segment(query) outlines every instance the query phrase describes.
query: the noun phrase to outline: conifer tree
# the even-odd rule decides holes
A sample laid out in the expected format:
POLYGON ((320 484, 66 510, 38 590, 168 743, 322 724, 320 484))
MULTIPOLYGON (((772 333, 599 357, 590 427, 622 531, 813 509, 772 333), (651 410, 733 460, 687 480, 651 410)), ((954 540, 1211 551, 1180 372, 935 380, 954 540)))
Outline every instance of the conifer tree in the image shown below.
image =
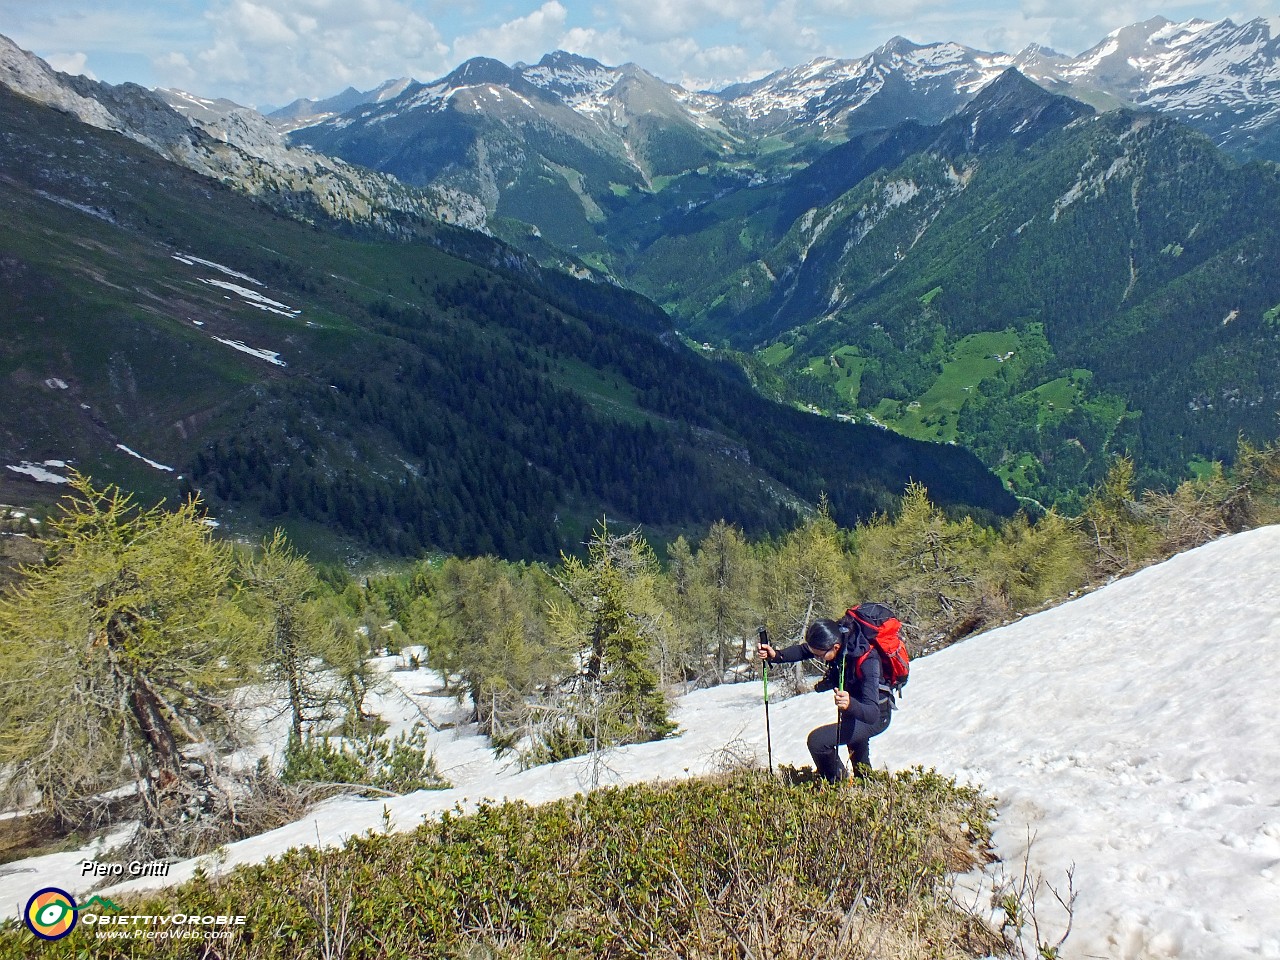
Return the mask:
POLYGON ((1065 596, 1085 583, 1089 575, 1088 548, 1077 522, 1051 509, 1033 524, 1021 512, 1002 526, 999 541, 993 548, 990 560, 978 574, 979 581, 997 594, 1007 612, 1028 610, 1065 596))
POLYGON ((892 606, 904 623, 921 628, 930 623, 943 635, 950 633, 956 623, 970 616, 972 604, 982 595, 978 572, 982 567, 990 533, 966 517, 959 521, 950 521, 929 499, 927 488, 915 482, 905 490, 896 517, 879 517, 858 530, 856 568, 857 582, 864 597, 880 597, 892 606))
POLYGON ((1223 504, 1224 521, 1229 531, 1236 532, 1255 526, 1280 522, 1280 440, 1257 446, 1241 438, 1231 473, 1231 492, 1223 504))
POLYGON ((250 608, 266 631, 264 659, 268 675, 283 685, 290 718, 290 738, 293 743, 301 742, 306 728, 326 718, 337 694, 321 679, 334 667, 340 674, 348 672, 357 653, 354 645, 340 637, 334 620, 319 603, 320 581, 312 565, 296 552, 282 531, 277 529, 270 540, 265 542, 260 555, 247 564, 247 586, 251 587, 250 608))
POLYGON ((235 604, 235 561, 229 548, 215 541, 194 500, 174 510, 139 508, 118 488, 95 489, 88 478, 75 476, 61 517, 53 523, 48 564, 27 569, 25 582, 0 601, 0 762, 9 794, 33 790, 41 807, 68 828, 105 817, 105 792, 129 783, 136 788, 144 830, 162 850, 181 848, 176 825, 226 811, 235 801, 218 772, 218 756, 231 734, 223 693, 246 677, 258 652, 259 637, 235 604))
POLYGON ((709 647, 717 678, 723 678, 732 660, 740 661, 747 656, 748 639, 753 638, 760 618, 757 568, 742 531, 722 520, 712 525, 691 560, 687 587, 686 616, 691 618, 690 627, 709 647))
POLYGON ((1155 545, 1156 532, 1145 516, 1134 489, 1136 471, 1133 459, 1119 456, 1111 465, 1104 480, 1086 499, 1082 513, 1082 521, 1096 552, 1096 565, 1103 574, 1113 575, 1131 570, 1149 557, 1155 545))
POLYGON ((837 525, 831 517, 825 496, 819 503, 819 509, 786 535, 776 552, 764 560, 762 578, 764 616, 778 642, 798 642, 811 622, 818 618, 839 618, 851 596, 851 586, 837 525))
POLYGON ((588 560, 565 556, 555 579, 564 596, 550 605, 549 622, 565 643, 580 651, 582 666, 569 694, 568 706, 577 738, 588 747, 641 742, 665 738, 674 728, 660 680, 670 638, 669 616, 658 598, 659 563, 638 529, 621 535, 611 534, 603 521, 588 542, 588 560))
POLYGON ((453 682, 456 677, 474 705, 477 723, 501 746, 519 740, 534 721, 535 707, 543 692, 570 672, 572 656, 549 632, 543 613, 544 577, 539 568, 522 568, 491 557, 469 559, 449 558, 432 578, 431 590, 438 619, 428 658, 430 665, 453 682))

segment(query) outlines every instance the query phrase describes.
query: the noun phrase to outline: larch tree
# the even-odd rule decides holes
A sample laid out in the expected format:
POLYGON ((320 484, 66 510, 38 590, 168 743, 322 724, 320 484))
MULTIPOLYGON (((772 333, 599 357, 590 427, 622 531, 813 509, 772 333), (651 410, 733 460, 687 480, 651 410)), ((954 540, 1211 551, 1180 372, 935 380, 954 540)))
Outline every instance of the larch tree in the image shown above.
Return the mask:
POLYGON ((850 579, 837 525, 830 516, 827 503, 824 497, 817 511, 786 535, 776 551, 765 560, 762 578, 763 614, 777 645, 799 641, 813 619, 828 617, 836 620, 842 615, 851 597, 850 579))
POLYGON ((509 746, 524 738, 539 719, 543 694, 558 683, 571 668, 572 654, 549 631, 542 613, 544 592, 551 587, 536 567, 521 567, 489 556, 466 560, 452 557, 445 561, 430 587, 439 621, 427 660, 461 694, 468 694, 476 710, 476 720, 497 746, 509 746))
POLYGON ((757 569, 741 530, 720 520, 712 525, 699 547, 695 563, 695 577, 705 619, 705 627, 710 633, 714 646, 717 670, 722 679, 728 669, 731 659, 742 660, 748 655, 748 638, 754 639, 759 613, 757 569))
POLYGON ((1135 489, 1136 467, 1131 457, 1123 456, 1113 460, 1103 481, 1086 498, 1080 519, 1096 551, 1096 567, 1109 576, 1133 570, 1152 555, 1155 549, 1156 531, 1149 522, 1135 489))
POLYGON ((725 679, 731 662, 741 662, 747 655, 748 639, 754 639, 760 616, 758 565, 740 530, 723 520, 712 525, 695 552, 681 536, 669 548, 669 585, 673 613, 682 639, 681 647, 693 675, 719 683, 725 679))
POLYGON ((33 799, 66 828, 102 822, 117 788, 131 784, 140 807, 138 815, 153 852, 179 852, 193 833, 192 822, 234 812, 235 792, 222 778, 218 760, 232 733, 225 694, 252 671, 261 638, 236 605, 235 560, 229 547, 216 541, 195 500, 174 509, 140 509, 118 488, 95 489, 88 478, 76 476, 60 517, 53 522, 47 563, 25 569, 25 581, 0 599, 0 762, 6 791, 33 799))
POLYGON ((294 549, 282 531, 278 530, 264 543, 261 552, 246 564, 246 585, 251 589, 248 607, 265 630, 264 664, 268 677, 281 685, 290 721, 290 741, 296 744, 318 723, 328 720, 340 697, 336 677, 346 676, 360 655, 352 641, 340 633, 334 618, 320 603, 321 584, 315 569, 294 549))
POLYGON ((855 578, 863 598, 887 602, 906 625, 921 632, 930 624, 935 635, 922 639, 922 650, 972 628, 968 626, 985 587, 978 576, 995 535, 966 517, 954 522, 930 501, 926 487, 914 482, 905 489, 897 514, 891 518, 881 516, 858 529, 855 578))

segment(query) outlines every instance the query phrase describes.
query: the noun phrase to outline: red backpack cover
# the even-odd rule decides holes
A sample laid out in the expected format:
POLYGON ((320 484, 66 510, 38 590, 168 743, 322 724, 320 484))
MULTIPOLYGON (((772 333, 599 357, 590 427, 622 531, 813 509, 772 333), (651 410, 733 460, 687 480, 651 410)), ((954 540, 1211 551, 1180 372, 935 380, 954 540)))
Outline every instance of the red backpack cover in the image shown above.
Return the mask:
POLYGON ((900 635, 902 624, 889 607, 878 603, 864 603, 848 609, 842 622, 852 632, 856 630, 868 640, 870 649, 856 661, 859 672, 863 662, 873 651, 879 654, 882 667, 882 684, 895 694, 899 694, 909 678, 909 652, 900 635))

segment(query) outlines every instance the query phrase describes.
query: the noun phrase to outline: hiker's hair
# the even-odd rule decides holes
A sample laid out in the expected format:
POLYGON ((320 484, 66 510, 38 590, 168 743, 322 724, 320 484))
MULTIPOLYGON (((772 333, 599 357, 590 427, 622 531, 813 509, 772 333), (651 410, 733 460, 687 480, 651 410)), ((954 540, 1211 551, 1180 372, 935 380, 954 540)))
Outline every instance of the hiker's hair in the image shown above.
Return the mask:
POLYGON ((825 653, 842 640, 841 630, 836 622, 829 619, 817 619, 808 628, 805 635, 805 643, 813 650, 825 653))

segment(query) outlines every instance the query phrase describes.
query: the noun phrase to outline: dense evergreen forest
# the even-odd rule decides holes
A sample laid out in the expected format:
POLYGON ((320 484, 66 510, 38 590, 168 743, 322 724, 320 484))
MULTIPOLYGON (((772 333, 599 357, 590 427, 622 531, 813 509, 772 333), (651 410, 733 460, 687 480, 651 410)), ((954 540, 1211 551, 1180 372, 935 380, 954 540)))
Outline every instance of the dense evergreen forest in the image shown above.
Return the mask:
POLYGON ((918 443, 872 428, 841 424, 778 405, 755 395, 736 365, 709 363, 672 338, 635 329, 655 325, 651 313, 616 313, 619 299, 603 297, 598 309, 571 302, 560 308, 536 290, 477 273, 441 284, 416 283, 416 303, 380 299, 368 304, 367 338, 313 378, 275 381, 245 418, 255 426, 214 441, 193 460, 189 490, 204 489, 214 503, 255 503, 267 520, 295 515, 324 524, 380 551, 412 556, 428 548, 465 555, 493 553, 513 559, 552 558, 584 530, 572 515, 602 504, 612 515, 659 529, 703 526, 724 519, 754 534, 778 533, 825 494, 833 515, 848 523, 887 508, 903 475, 928 484, 942 502, 968 501, 971 508, 1006 514, 1012 502, 974 458, 959 450, 918 443), (401 450, 406 469, 393 476, 328 464, 335 439, 355 450, 401 450))

